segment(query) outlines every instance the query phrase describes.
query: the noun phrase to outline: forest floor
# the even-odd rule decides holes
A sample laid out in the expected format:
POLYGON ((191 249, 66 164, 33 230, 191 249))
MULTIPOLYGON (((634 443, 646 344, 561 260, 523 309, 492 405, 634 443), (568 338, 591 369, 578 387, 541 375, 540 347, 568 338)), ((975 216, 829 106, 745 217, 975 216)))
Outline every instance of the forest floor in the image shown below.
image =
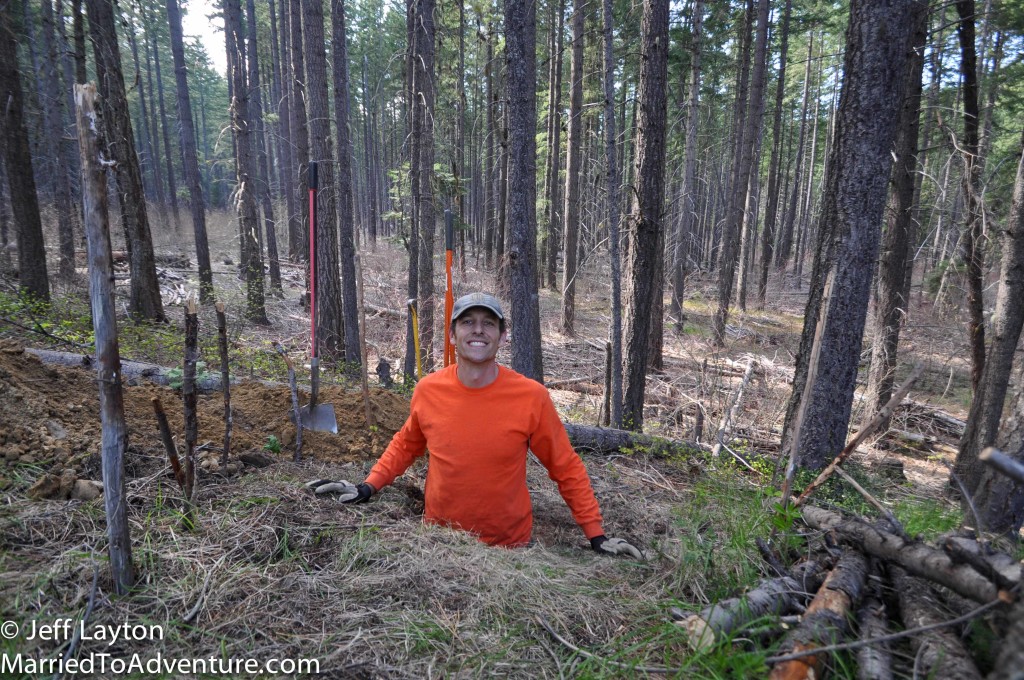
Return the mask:
MULTIPOLYGON (((317 659, 321 673, 340 678, 635 676, 638 666, 669 668, 681 677, 745 677, 764 674, 764 649, 741 654, 742 642, 693 655, 667 613, 671 606, 691 611, 734 593, 766 573, 753 542, 771 530, 772 476, 780 463, 779 437, 801 325, 804 292, 773 280, 768 309, 733 314, 726 349, 714 350, 709 340, 715 281, 691 276, 681 333, 666 319, 665 370, 649 377, 645 432, 692 441, 698 407, 704 409, 702 444, 708 443, 749 359, 758 363, 728 440, 739 458, 658 458, 637 450, 610 456, 583 455, 611 535, 624 536, 643 549, 647 560, 604 559, 594 555, 542 467, 531 459, 527 475, 535 512, 535 545, 518 551, 487 548, 467 535, 420 523, 422 464, 370 503, 353 508, 309 493, 302 484, 315 478, 361 480, 408 414, 408 391, 382 388, 370 370, 376 428, 367 428, 358 383, 328 370, 320 401, 336 406, 339 435, 304 432, 304 461, 290 460, 295 438, 284 367, 270 345, 278 340, 300 361, 308 356, 308 314, 301 309, 302 269, 285 265, 285 295, 268 299, 269 328, 246 325, 239 317, 244 293, 237 275, 233 220, 214 214, 210 227, 218 293, 228 308, 233 375, 244 379, 232 387, 233 458, 262 451, 273 464, 215 469, 223 436, 223 402, 219 392, 200 397, 200 440, 210 461, 199 474, 196 529, 183 527, 180 494, 168 467, 152 414, 151 398, 159 396, 177 433, 183 425, 179 393, 144 381, 124 387, 129 435, 127 497, 138 589, 129 597, 115 597, 108 577, 102 500, 67 500, 76 480, 100 479, 98 394, 91 370, 43 364, 25 346, 81 353, 90 328, 84 282, 58 285, 52 310, 41 314, 16 306, 9 279, 0 285, 0 614, 23 632, 0 640, 0 655, 57 658, 67 651, 69 640, 26 639, 25 630, 68 617, 95 625, 157 626, 161 639, 74 642, 75 658, 114 659, 317 659), (543 624, 561 633, 565 641, 552 640, 543 624)), ((954 312, 936 312, 916 297, 901 347, 901 377, 919 360, 926 369, 889 431, 854 455, 855 474, 892 508, 912 533, 935 534, 959 523, 958 510, 941 493, 969 397, 966 337, 954 312)), ((563 419, 589 426, 598 423, 609 309, 606 264, 590 260, 578 282, 576 337, 558 332, 559 298, 550 290, 540 293, 545 374, 563 419)), ((405 252, 384 241, 363 252, 371 370, 383 357, 397 374, 404 349, 405 252)), ((162 287, 170 323, 157 327, 121 323, 122 358, 173 366, 181 363, 182 297, 195 283, 185 270, 163 268, 162 287)), ((468 255, 466 272, 455 275, 457 292, 492 288, 493 278, 468 255)), ((212 309, 200 312, 202 354, 210 372, 218 365, 212 309)), ((824 502, 864 512, 865 502, 838 482, 822 492, 824 502)), ((167 236, 157 251, 173 255, 187 238, 167 236)), ((855 407, 854 425, 869 416, 855 407)))

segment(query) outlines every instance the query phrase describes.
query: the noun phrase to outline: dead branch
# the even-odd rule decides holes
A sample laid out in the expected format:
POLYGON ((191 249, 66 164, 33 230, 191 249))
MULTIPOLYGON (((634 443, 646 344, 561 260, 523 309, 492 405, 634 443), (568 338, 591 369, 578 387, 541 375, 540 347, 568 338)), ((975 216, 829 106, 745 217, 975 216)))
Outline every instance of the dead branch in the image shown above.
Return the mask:
POLYGON ((1007 554, 986 551, 978 542, 964 537, 952 536, 946 538, 942 546, 945 551, 955 562, 967 564, 992 581, 1002 590, 1009 590, 1022 581, 1022 564, 1007 554))
POLYGON ((741 403, 744 390, 750 379, 755 365, 755 360, 752 358, 747 362, 740 385, 736 389, 731 396, 729 405, 724 410, 716 433, 715 444, 712 451, 712 456, 716 457, 720 456, 726 435, 735 419, 737 409, 741 403))
POLYGON ((979 459, 1000 472, 1021 484, 1024 484, 1024 465, 1010 457, 994 447, 986 447, 979 455, 979 459))
POLYGON ((696 614, 692 614, 677 622, 686 632, 687 644, 695 651, 709 648, 731 633, 742 629, 758 618, 770 615, 782 615, 793 612, 810 598, 810 591, 815 591, 822 581, 822 566, 813 560, 799 564, 789 575, 760 581, 754 589, 743 595, 718 602, 696 614))
MULTIPOLYGON (((926 677, 953 678, 968 680, 975 678, 980 680, 981 675, 957 634, 947 628, 937 628, 912 637, 911 643, 917 654, 915 673, 926 677)), ((890 570, 899 599, 903 623, 908 628, 933 625, 943 620, 935 606, 937 597, 926 582, 908 575, 906 571, 893 565, 890 570)))
MULTIPOLYGON (((848 550, 843 554, 838 563, 829 575, 808 608, 800 626, 787 635, 787 644, 796 652, 817 650, 845 636, 849 630, 848 615, 852 606, 858 602, 867 576, 868 563, 863 554, 855 550, 848 550)), ((769 677, 773 680, 794 680, 821 677, 825 658, 824 653, 815 653, 802 658, 781 662, 774 667, 769 677)))
POLYGON ((161 439, 176 481, 184 491, 185 483, 184 473, 181 466, 176 447, 169 425, 166 414, 159 397, 152 397, 151 402, 157 421, 161 439))
POLYGON ((804 506, 801 511, 805 523, 812 528, 825 531, 833 531, 844 541, 851 544, 872 555, 899 565, 914 575, 925 577, 977 602, 987 603, 1007 594, 968 565, 956 565, 945 553, 921 543, 908 541, 892 533, 883 531, 857 519, 846 519, 835 513, 812 506, 804 506))
POLYGON ((644 434, 609 428, 601 428, 565 423, 565 429, 574 448, 598 454, 606 455, 626 449, 639 450, 657 456, 681 455, 686 456, 703 453, 703 449, 695 443, 649 436, 644 434))
MULTIPOLYGON (((880 595, 879 577, 876 565, 869 577, 864 599, 858 612, 859 631, 861 640, 884 637, 888 634, 888 619, 885 605, 880 595)), ((858 680, 892 680, 892 657, 888 644, 884 643, 867 644, 858 650, 858 680)))

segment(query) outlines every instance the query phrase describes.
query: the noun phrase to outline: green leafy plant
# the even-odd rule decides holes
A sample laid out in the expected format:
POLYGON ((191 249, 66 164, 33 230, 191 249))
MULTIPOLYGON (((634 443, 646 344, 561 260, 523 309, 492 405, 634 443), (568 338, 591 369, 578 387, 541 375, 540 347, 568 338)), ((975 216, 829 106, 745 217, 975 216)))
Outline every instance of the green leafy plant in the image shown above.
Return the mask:
POLYGON ((282 447, 280 440, 274 435, 269 435, 263 447, 264 450, 277 454, 281 453, 282 447))

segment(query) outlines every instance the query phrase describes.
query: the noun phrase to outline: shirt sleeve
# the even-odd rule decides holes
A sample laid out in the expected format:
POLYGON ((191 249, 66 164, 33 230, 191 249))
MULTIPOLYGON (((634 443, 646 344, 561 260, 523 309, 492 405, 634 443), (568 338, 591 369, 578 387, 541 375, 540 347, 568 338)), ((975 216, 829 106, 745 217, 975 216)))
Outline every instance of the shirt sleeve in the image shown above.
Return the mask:
POLYGON ((378 490, 392 483, 396 477, 400 476, 416 459, 424 454, 426 450, 426 439, 420 426, 416 395, 414 392, 409 416, 403 426, 394 436, 383 454, 371 470, 365 481, 378 490))
POLYGON ((539 398, 539 423, 530 440, 530 448, 548 471, 550 478, 557 483, 561 495, 588 539, 603 534, 601 513, 586 469, 570 442, 568 436, 548 393, 545 388, 539 398))

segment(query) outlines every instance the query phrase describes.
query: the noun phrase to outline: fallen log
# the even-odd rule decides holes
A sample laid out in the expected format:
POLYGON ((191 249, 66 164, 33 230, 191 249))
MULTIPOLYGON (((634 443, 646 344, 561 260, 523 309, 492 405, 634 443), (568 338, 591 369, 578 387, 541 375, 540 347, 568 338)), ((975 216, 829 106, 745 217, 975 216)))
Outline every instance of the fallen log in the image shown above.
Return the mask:
MULTIPOLYGON (((165 386, 170 385, 171 379, 167 374, 172 371, 181 370, 144 362, 121 360, 122 383, 129 386, 140 385, 142 380, 165 386)), ((96 357, 91 353, 78 353, 29 348, 25 348, 25 353, 38 357, 44 363, 69 367, 92 368, 96 357)), ((196 377, 196 388, 204 392, 221 390, 221 378, 219 374, 209 373, 202 373, 196 377)))
POLYGON ((841 515, 813 506, 803 506, 801 510, 804 522, 812 528, 824 531, 833 531, 844 541, 872 555, 889 561, 901 566, 911 573, 931 580, 977 602, 988 603, 1000 596, 1001 592, 998 587, 967 564, 956 564, 946 553, 921 543, 910 541, 856 519, 844 519, 841 515))
POLYGON ((953 536, 947 537, 943 544, 943 548, 954 562, 968 564, 1003 590, 1009 590, 1022 581, 1022 564, 1010 556, 1003 553, 988 552, 974 540, 963 537, 953 536))
MULTIPOLYGON (((874 571, 870 578, 863 602, 858 612, 858 627, 861 640, 873 640, 877 638, 883 638, 888 635, 888 619, 885 605, 880 596, 877 580, 879 575, 874 571)), ((866 644, 857 651, 858 666, 857 671, 859 680, 893 680, 892 656, 888 643, 883 641, 866 644)))
MULTIPOLYGON (((809 651, 835 643, 849 632, 849 615, 851 608, 859 602, 868 572, 868 560, 857 550, 848 550, 842 556, 810 604, 799 627, 790 632, 783 646, 796 653, 809 651)), ((798 680, 822 677, 825 655, 821 653, 783 661, 774 666, 770 675, 770 680, 798 680)))
POLYGON ((695 651, 709 648, 732 633, 743 629, 756 619, 771 615, 781 616, 796 611, 803 606, 822 582, 822 566, 815 561, 806 561, 795 567, 789 575, 761 580, 754 589, 740 596, 721 601, 706 608, 697 614, 692 614, 675 623, 685 630, 688 645, 695 651))
MULTIPOLYGON (((960 680, 980 679, 981 675, 956 632, 947 628, 936 628, 921 633, 911 638, 912 648, 916 651, 915 674, 922 677, 953 678, 960 680)), ((917 628, 942 622, 946 619, 933 607, 938 597, 927 583, 911 576, 905 570, 891 565, 890 571, 895 589, 898 594, 902 620, 906 628, 917 628)))
POLYGON ((703 453, 703 449, 696 443, 677 440, 672 440, 611 428, 602 428, 565 423, 565 429, 575 450, 605 455, 622 451, 637 450, 657 456, 665 457, 675 455, 690 456, 703 453))

